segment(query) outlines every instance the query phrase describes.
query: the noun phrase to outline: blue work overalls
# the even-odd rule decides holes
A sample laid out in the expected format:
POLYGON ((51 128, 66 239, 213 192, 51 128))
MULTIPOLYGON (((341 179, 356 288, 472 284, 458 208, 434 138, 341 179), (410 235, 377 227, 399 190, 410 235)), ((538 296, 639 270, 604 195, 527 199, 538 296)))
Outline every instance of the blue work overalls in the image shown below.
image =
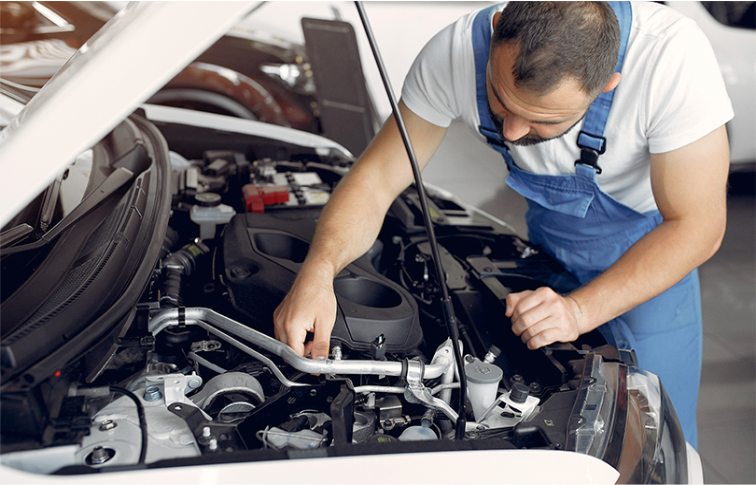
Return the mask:
MULTIPOLYGON (((597 276, 617 261, 631 246, 659 224, 663 219, 658 210, 642 214, 622 204, 601 190, 596 181, 596 176, 601 170, 597 163, 597 155, 605 152, 606 140, 603 135, 615 90, 604 93, 592 104, 586 116, 578 141, 583 156, 575 165, 575 175, 538 175, 526 172, 517 167, 492 122, 486 105, 486 67, 489 55, 492 19, 497 7, 481 10, 474 21, 472 38, 475 57, 477 101, 481 125, 479 129, 492 147, 503 155, 510 172, 506 184, 527 199, 529 208, 526 217, 529 230, 529 239, 558 260, 584 284, 597 276)), ((698 271, 694 270, 669 290, 600 327, 601 332, 615 347, 635 350, 639 367, 659 375, 672 401, 682 426, 686 440, 697 448, 696 409, 700 379, 702 352, 702 325, 698 271)), ((611 2, 621 26, 622 41, 616 71, 621 72, 632 22, 632 11, 628 2, 611 2)))

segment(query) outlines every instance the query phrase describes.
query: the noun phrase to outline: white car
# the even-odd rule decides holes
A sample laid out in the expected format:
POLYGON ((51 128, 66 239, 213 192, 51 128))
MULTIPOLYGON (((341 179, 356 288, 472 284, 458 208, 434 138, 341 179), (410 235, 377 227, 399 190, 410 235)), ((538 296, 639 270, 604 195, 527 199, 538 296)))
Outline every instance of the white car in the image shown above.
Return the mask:
POLYGON ((577 283, 556 261, 541 253, 502 222, 463 203, 450 194, 429 188, 430 207, 459 330, 460 342, 451 342, 442 323, 445 313, 415 190, 409 189, 396 200, 371 251, 345 269, 334 282, 339 308, 328 361, 304 359, 272 337, 272 312, 288 290, 305 255, 321 208, 354 159, 345 148, 323 137, 278 126, 178 108, 140 105, 257 4, 242 2, 151 2, 128 5, 86 44, 24 108, 5 83, 0 94, 0 204, 2 284, 0 359, 0 479, 5 483, 128 483, 164 480, 198 483, 362 482, 701 483, 701 459, 685 439, 660 379, 635 367, 634 354, 610 347, 597 331, 575 341, 530 352, 508 328, 503 301, 509 292, 549 285, 559 291, 577 283))

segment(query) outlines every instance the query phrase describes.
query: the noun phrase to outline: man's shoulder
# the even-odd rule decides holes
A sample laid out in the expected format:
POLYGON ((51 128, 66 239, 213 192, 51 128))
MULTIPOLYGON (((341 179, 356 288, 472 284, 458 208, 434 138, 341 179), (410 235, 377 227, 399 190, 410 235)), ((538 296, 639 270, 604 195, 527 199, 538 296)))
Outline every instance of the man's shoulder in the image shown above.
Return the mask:
POLYGON ((432 37, 418 55, 418 60, 445 65, 449 63, 453 64, 457 64, 472 56, 473 47, 472 38, 473 25, 476 17, 481 11, 489 9, 492 6, 485 6, 467 13, 461 16, 456 20, 439 31, 432 37))
POLYGON ((659 38, 669 36, 681 29, 696 28, 695 22, 676 10, 656 2, 632 2, 633 18, 633 28, 637 30, 646 37, 654 37, 659 38))

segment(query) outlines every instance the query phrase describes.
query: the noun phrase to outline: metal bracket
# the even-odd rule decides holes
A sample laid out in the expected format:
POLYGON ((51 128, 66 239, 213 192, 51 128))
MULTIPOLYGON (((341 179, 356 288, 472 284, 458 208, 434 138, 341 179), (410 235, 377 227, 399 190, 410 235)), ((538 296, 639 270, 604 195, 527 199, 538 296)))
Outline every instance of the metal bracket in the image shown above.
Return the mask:
POLYGON ((459 416, 450 406, 449 404, 442 400, 431 395, 431 390, 422 383, 424 365, 421 362, 413 360, 407 360, 408 367, 407 372, 407 386, 404 395, 405 399, 409 402, 418 404, 422 404, 429 408, 442 412, 455 424, 459 416))

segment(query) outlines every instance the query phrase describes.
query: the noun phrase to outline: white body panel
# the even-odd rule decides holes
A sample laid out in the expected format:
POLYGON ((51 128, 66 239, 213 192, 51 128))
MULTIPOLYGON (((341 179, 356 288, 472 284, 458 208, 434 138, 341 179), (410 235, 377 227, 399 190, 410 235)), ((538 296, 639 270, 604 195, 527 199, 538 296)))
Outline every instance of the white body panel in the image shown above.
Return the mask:
POLYGON ((617 471, 602 461, 586 455, 562 451, 534 450, 486 450, 482 451, 398 454, 350 457, 332 457, 325 459, 304 459, 281 461, 173 468, 145 471, 131 471, 101 475, 51 476, 35 475, 0 466, 0 479, 1 483, 56 484, 68 483, 81 485, 107 483, 112 485, 142 483, 192 483, 213 484, 236 483, 322 483, 331 485, 359 483, 379 483, 383 484, 408 483, 449 484, 473 483, 562 484, 614 484, 619 476, 617 471))

